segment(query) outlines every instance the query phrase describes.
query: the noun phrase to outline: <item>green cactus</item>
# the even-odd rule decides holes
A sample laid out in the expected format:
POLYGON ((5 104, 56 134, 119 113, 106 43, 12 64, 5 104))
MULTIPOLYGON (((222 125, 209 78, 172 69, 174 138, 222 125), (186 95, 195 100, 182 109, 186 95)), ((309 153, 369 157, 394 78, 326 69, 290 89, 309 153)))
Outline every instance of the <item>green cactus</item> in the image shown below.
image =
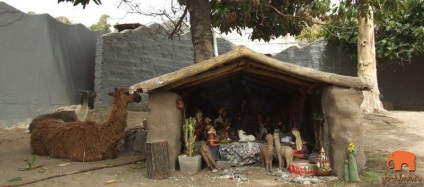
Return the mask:
POLYGON ((183 126, 184 134, 185 146, 187 153, 188 156, 192 157, 194 152, 196 136, 194 134, 195 127, 196 123, 196 119, 191 117, 187 119, 186 119, 185 123, 183 126))

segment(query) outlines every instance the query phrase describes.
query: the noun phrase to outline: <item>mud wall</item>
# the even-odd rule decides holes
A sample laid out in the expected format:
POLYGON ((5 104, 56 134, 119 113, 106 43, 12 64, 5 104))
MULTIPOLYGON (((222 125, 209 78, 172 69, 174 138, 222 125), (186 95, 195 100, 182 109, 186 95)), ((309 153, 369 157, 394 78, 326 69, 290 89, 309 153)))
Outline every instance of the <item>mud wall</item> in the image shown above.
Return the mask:
POLYGON ((333 171, 337 176, 343 178, 344 174, 344 164, 347 157, 347 148, 350 143, 354 143, 357 153, 356 159, 358 170, 365 169, 365 159, 363 138, 362 117, 360 108, 363 98, 362 92, 353 89, 337 87, 338 86, 326 86, 322 92, 322 98, 323 110, 327 124, 326 132, 322 133, 328 136, 328 153, 329 153, 333 171))
POLYGON ((170 169, 171 171, 175 171, 176 166, 178 157, 181 153, 182 144, 181 143, 182 121, 182 114, 181 110, 177 109, 176 103, 178 94, 171 92, 153 92, 149 94, 149 101, 148 105, 150 112, 147 121, 147 138, 146 142, 164 141, 168 141, 168 149, 170 169))

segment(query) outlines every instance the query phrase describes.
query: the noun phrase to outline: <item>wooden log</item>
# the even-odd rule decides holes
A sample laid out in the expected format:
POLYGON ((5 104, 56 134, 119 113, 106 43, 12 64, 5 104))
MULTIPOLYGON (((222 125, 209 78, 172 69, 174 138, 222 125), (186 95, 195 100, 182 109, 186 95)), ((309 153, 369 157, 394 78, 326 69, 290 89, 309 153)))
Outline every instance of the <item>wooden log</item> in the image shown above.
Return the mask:
MULTIPOLYGON (((218 70, 215 69, 224 68, 227 64, 231 66, 233 63, 237 63, 245 59, 249 59, 249 61, 253 61, 255 66, 270 67, 266 70, 276 69, 274 71, 299 79, 311 82, 317 82, 330 84, 362 90, 367 90, 373 88, 374 85, 370 82, 364 79, 357 77, 345 76, 332 73, 323 72, 309 68, 303 67, 293 64, 285 63, 258 53, 240 45, 231 51, 224 54, 198 63, 164 75, 132 85, 130 88, 131 91, 140 91, 147 92, 169 85, 168 88, 176 87, 172 84, 178 83, 181 86, 181 82, 194 80, 191 78, 209 71, 217 71, 215 76, 219 77, 229 72, 218 70)), ((240 68, 248 68, 248 66, 241 64, 240 68)), ((283 80, 288 77, 279 77, 279 79, 283 80)), ((240 71, 236 67, 236 71, 240 71)), ((251 64, 250 62, 246 64, 251 64)))
POLYGON ((170 177, 170 170, 168 154, 168 141, 159 141, 155 142, 146 142, 146 147, 147 161, 146 160, 147 177, 150 179, 166 179, 170 177))

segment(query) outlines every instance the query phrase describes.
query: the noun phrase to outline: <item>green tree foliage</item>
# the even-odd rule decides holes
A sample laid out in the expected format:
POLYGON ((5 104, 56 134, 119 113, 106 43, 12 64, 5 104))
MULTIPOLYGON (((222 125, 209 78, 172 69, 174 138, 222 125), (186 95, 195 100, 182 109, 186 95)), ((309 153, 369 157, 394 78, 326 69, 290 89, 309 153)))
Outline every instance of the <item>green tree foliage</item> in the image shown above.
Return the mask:
MULTIPOLYGON (((383 11, 377 8, 375 10, 375 21, 376 27, 375 31, 376 41, 376 53, 378 58, 398 59, 402 61, 409 61, 413 55, 424 54, 424 4, 422 0, 406 0, 399 3, 396 10, 392 9, 388 11, 383 11)), ((324 33, 326 40, 332 45, 338 45, 343 46, 345 50, 355 56, 357 49, 357 23, 356 19, 351 19, 357 16, 356 12, 351 12, 349 16, 344 16, 345 19, 335 19, 327 25, 325 26, 324 33)))
POLYGON ((65 24, 73 24, 71 20, 68 18, 64 16, 59 16, 61 17, 56 17, 55 19, 65 24))
POLYGON ((318 39, 324 37, 324 32, 322 26, 315 24, 311 26, 304 27, 300 34, 296 36, 296 39, 306 39, 309 41, 313 41, 318 39))
MULTIPOLYGON (((63 2, 72 2, 75 7, 77 5, 80 4, 83 6, 84 9, 88 3, 89 5, 90 0, 58 0, 58 3, 63 2)), ((92 0, 95 4, 99 5, 101 4, 101 0, 92 0)))
POLYGON ((324 20, 326 19, 325 13, 329 11, 330 5, 330 0, 293 0, 289 1, 281 0, 275 0, 271 1, 263 0, 251 0, 247 1, 239 0, 212 0, 211 5, 212 25, 225 34, 234 30, 240 33, 244 28, 251 28, 253 31, 250 37, 252 40, 257 39, 267 41, 280 36, 284 36, 288 33, 295 35, 299 34, 304 27, 311 26, 315 21, 324 20))
POLYGON ((109 15, 105 15, 105 14, 101 16, 99 20, 96 24, 92 24, 89 28, 89 29, 94 31, 95 30, 102 30, 106 32, 106 33, 110 33, 111 31, 110 26, 111 28, 111 24, 108 23, 108 21, 109 15))

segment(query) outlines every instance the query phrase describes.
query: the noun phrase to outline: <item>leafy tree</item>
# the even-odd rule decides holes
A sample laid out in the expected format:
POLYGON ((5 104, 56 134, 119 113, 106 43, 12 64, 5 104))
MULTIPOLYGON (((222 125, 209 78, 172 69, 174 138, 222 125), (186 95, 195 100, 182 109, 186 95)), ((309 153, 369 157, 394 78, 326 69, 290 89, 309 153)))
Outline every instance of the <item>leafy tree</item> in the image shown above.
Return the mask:
POLYGON ((111 28, 111 24, 108 23, 108 21, 109 15, 104 14, 104 15, 101 16, 99 20, 96 24, 92 24, 89 28, 89 29, 94 31, 95 30, 102 30, 106 32, 106 33, 110 33, 111 31, 110 26, 111 28))
MULTIPOLYGON (((58 3, 63 2, 72 2, 75 7, 77 5, 80 4, 83 6, 84 9, 88 3, 89 5, 90 0, 58 0, 58 3)), ((92 0, 95 4, 99 5, 101 4, 101 0, 92 0)))
MULTIPOLYGON (((376 12, 376 28, 375 32, 377 57, 382 58, 397 59, 401 62, 410 61, 413 55, 423 54, 424 52, 423 44, 424 38, 424 5, 421 0, 406 0, 401 2, 398 12, 395 14, 387 14, 383 12, 376 12)), ((346 51, 356 53, 357 51, 357 33, 355 29, 357 28, 357 20, 345 20, 347 21, 329 23, 324 30, 326 39, 330 44, 343 46, 346 51)))
MULTIPOLYGON (((362 107, 364 113, 380 112, 384 110, 380 101, 379 94, 376 70, 376 66, 374 28, 374 14, 378 15, 382 13, 390 15, 395 15, 402 0, 340 0, 331 13, 329 15, 330 5, 330 0, 292 0, 288 1, 280 0, 209 0, 178 0, 179 4, 186 7, 175 28, 179 28, 182 21, 187 15, 187 8, 190 14, 190 24, 193 31, 198 29, 202 31, 203 37, 197 37, 198 33, 192 33, 195 56, 204 56, 207 58, 212 57, 212 51, 210 50, 212 43, 210 39, 212 26, 219 28, 224 33, 233 30, 240 32, 245 28, 251 28, 253 31, 250 39, 261 39, 268 41, 273 38, 290 33, 296 35, 300 33, 304 27, 310 26, 314 23, 323 24, 329 20, 335 21, 356 19, 358 24, 357 28, 358 34, 358 76, 365 82, 369 83, 370 87, 368 91, 364 91, 364 100, 362 107), (210 18, 211 20, 211 25, 208 24, 210 18), (206 15, 207 11, 211 15, 206 15)), ((84 7, 90 0, 58 0, 61 1, 72 1, 74 4, 81 3, 84 7)), ((421 32, 415 32, 419 35, 421 32)), ((100 0, 92 0, 96 2, 100 0)), ((198 60, 202 58, 195 58, 198 60)))
POLYGON ((55 19, 65 24, 73 24, 71 20, 68 18, 64 16, 59 16, 61 17, 56 17, 55 19))

